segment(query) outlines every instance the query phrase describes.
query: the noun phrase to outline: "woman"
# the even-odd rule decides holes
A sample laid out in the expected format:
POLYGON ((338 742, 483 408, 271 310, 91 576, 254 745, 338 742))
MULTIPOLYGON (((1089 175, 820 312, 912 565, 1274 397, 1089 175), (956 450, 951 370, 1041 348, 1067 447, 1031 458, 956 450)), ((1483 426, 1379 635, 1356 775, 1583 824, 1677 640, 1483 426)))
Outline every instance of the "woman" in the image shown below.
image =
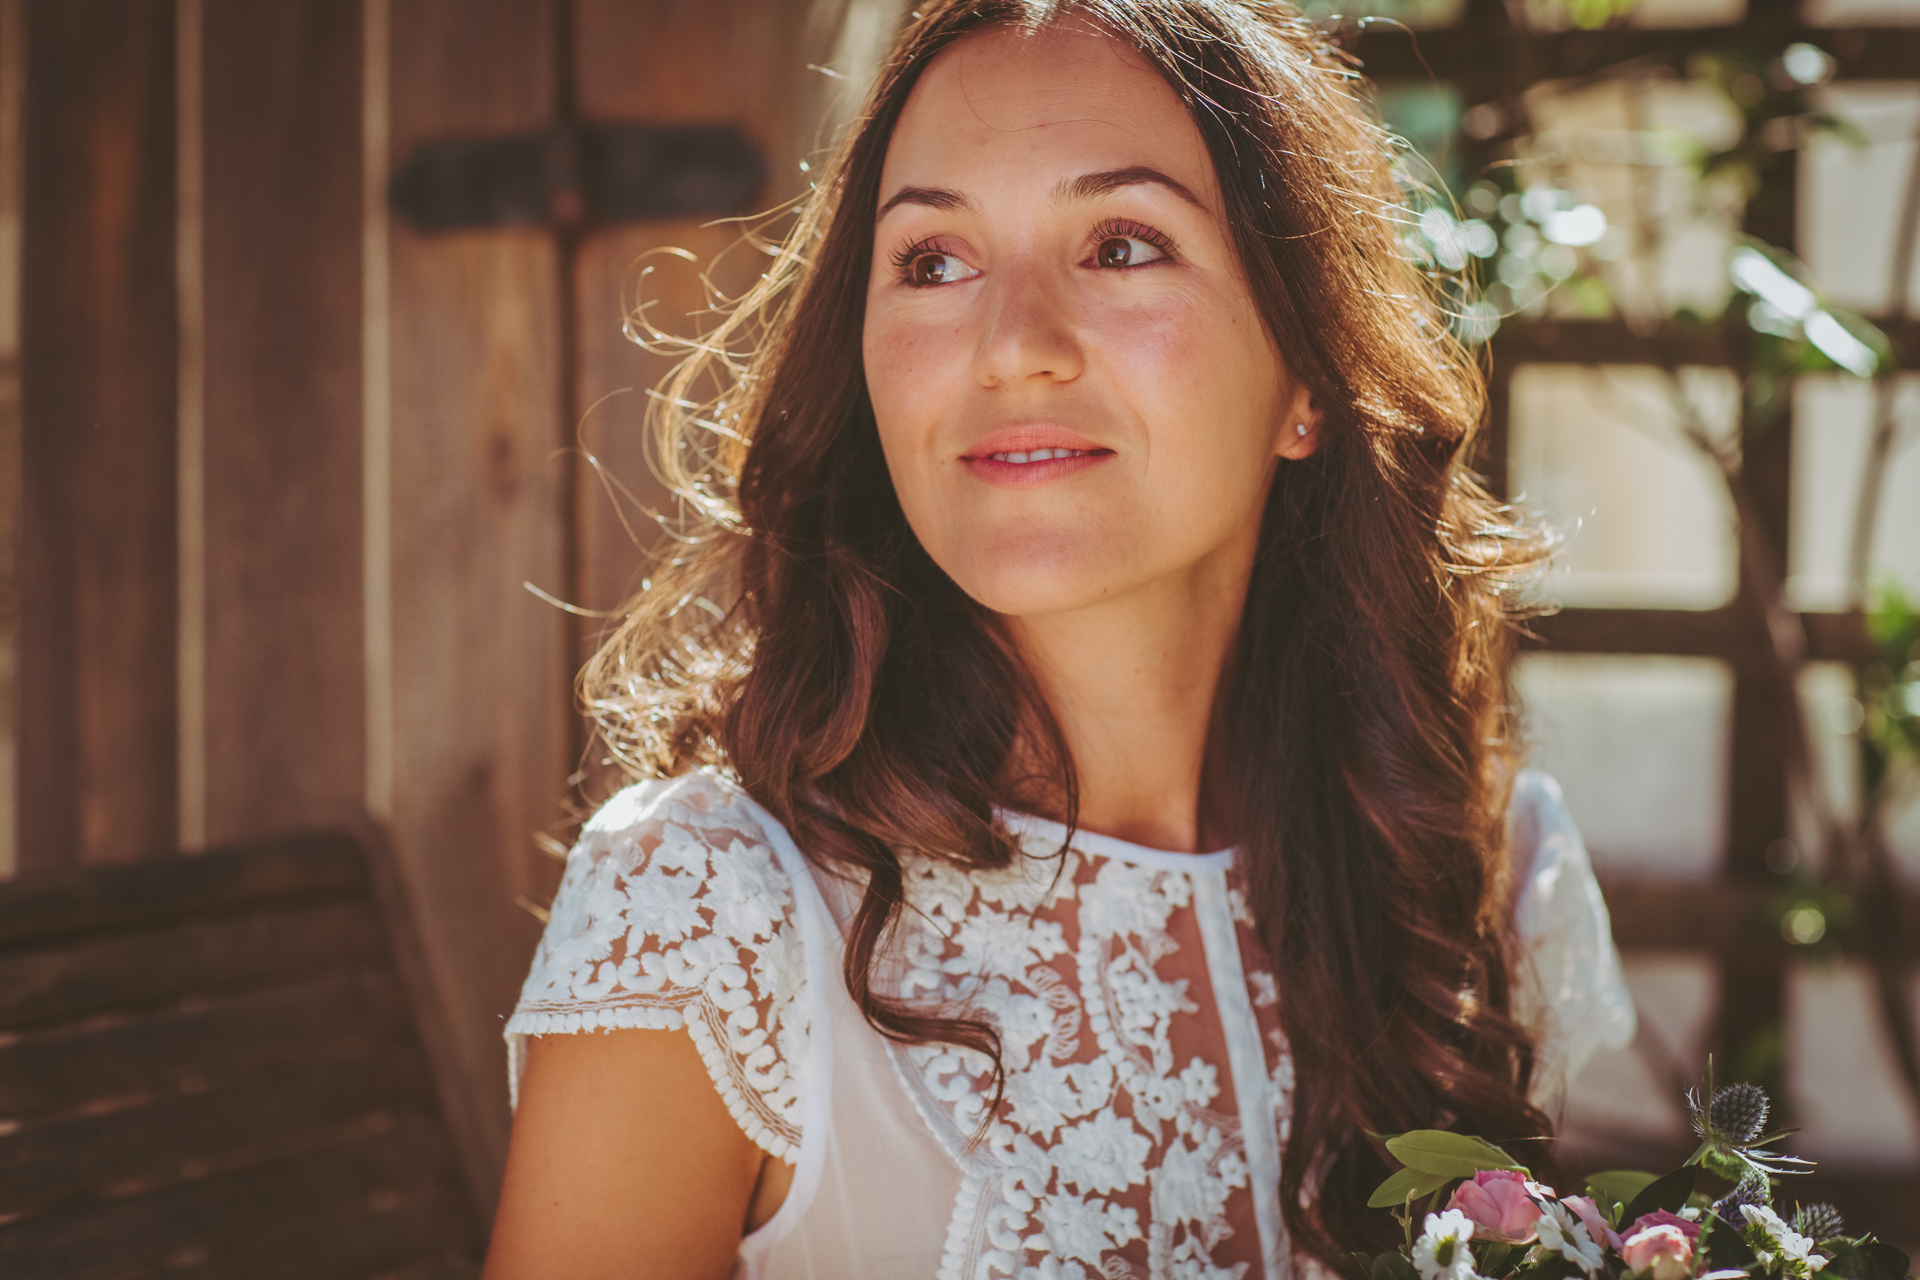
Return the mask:
POLYGON ((1482 403, 1476 373, 1396 245, 1388 156, 1356 105, 1352 75, 1285 7, 1231 0, 959 1, 924 6, 880 77, 866 113, 766 280, 667 388, 662 465, 705 524, 590 667, 585 687, 609 740, 640 781, 587 825, 509 1031, 519 1108, 488 1276, 1284 1276, 1298 1260, 1343 1270, 1391 1224, 1362 1206, 1386 1166, 1369 1133, 1442 1123, 1511 1143, 1548 1134, 1541 1083, 1631 1027, 1601 904, 1550 782, 1515 778, 1503 730, 1504 595, 1540 554, 1462 469, 1482 403), (743 370, 728 352, 752 334, 756 352, 743 370))

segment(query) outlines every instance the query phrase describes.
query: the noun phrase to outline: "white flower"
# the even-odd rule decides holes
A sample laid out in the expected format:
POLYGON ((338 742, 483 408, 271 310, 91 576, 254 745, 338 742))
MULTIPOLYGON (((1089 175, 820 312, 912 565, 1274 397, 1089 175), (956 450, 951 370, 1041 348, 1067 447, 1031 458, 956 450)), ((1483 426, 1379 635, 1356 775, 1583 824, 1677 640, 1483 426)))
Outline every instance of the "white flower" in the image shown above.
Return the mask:
POLYGON ((1062 1181, 1084 1192, 1111 1193, 1146 1181, 1145 1163, 1154 1146, 1129 1117, 1119 1117, 1110 1105, 1094 1116, 1065 1128, 1052 1155, 1062 1181))
POLYGON ((704 922, 696 896, 702 887, 702 882, 693 876, 649 871, 626 881, 627 912, 633 924, 629 942, 629 950, 642 951, 645 936, 652 934, 665 946, 681 942, 700 930, 704 922))
POLYGON ((1602 1266, 1603 1255, 1599 1244, 1592 1240, 1585 1226, 1571 1210, 1556 1201, 1549 1200, 1542 1203, 1543 1212, 1536 1225, 1540 1245, 1551 1253, 1555 1252, 1591 1275, 1602 1266))
POLYGON ((1045 1233, 1041 1239, 1028 1238, 1024 1243, 1029 1250, 1051 1251, 1062 1258, 1084 1262, 1093 1267, 1099 1267, 1104 1254, 1142 1237, 1137 1210, 1070 1195, 1057 1193, 1043 1198, 1035 1209, 1045 1233))
POLYGON ((1021 1129, 1049 1142, 1061 1124, 1107 1105, 1113 1095, 1113 1067, 1104 1056, 1084 1064, 1057 1064, 1044 1060, 1033 1063, 1025 1072, 1008 1080, 1006 1095, 1011 1108, 1010 1119, 1021 1129))
POLYGON ((1469 1246, 1474 1230, 1474 1223, 1461 1210, 1449 1209, 1439 1213, 1430 1213, 1424 1218, 1423 1232, 1414 1245, 1413 1262, 1423 1280, 1482 1280, 1473 1269, 1473 1257, 1469 1246))
MULTIPOLYGON (((1772 1242, 1785 1270, 1790 1274, 1812 1273, 1820 1271, 1829 1260, 1826 1256, 1812 1252, 1815 1242, 1796 1231, 1771 1208, 1763 1205, 1742 1205, 1741 1210, 1750 1224, 1759 1226, 1772 1242)), ((1765 1263, 1773 1262, 1773 1257, 1764 1256, 1760 1259, 1765 1263)))
POLYGON ((1246 1186, 1248 1175, 1244 1162, 1231 1150, 1223 1155, 1224 1137, 1216 1127, 1201 1126, 1193 1148, 1177 1136, 1167 1147, 1158 1168, 1151 1175, 1153 1215, 1156 1221, 1208 1224, 1223 1215, 1231 1189, 1246 1186))

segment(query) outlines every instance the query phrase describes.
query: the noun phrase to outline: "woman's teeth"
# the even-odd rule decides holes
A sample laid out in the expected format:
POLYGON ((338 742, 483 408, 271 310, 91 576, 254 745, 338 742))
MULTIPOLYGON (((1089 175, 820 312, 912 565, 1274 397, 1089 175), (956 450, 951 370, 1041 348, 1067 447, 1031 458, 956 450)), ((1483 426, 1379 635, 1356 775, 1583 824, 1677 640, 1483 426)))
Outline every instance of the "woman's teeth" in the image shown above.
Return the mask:
POLYGON ((1042 449, 1024 452, 1002 452, 989 455, 992 460, 1011 463, 1018 465, 1060 458, 1083 456, 1093 451, 1058 448, 1056 449, 1042 449))

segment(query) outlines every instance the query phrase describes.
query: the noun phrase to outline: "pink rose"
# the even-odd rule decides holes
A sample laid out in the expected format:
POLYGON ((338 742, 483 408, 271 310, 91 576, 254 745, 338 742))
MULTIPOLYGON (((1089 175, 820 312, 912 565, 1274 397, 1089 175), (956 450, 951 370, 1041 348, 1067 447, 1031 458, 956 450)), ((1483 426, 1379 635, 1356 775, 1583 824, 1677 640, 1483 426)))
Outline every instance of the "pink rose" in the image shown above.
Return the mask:
POLYGON ((1477 1173, 1472 1180, 1461 1184, 1451 1199, 1449 1207, 1459 1210, 1475 1223, 1475 1238, 1512 1244, 1530 1243, 1535 1239, 1540 1210, 1529 1193, 1529 1184, 1524 1174, 1511 1170, 1490 1170, 1477 1173))
POLYGON ((1690 1241, 1697 1241, 1702 1229, 1698 1223, 1666 1210, 1656 1210, 1640 1217, 1628 1229, 1627 1234, 1630 1235, 1655 1226, 1671 1226, 1685 1234, 1690 1241))
POLYGON ((1651 1271, 1652 1280, 1683 1280, 1692 1272, 1695 1244, 1699 1234, 1699 1226, 1667 1211, 1657 1211, 1640 1218, 1629 1228, 1618 1251, 1629 1272, 1637 1274, 1651 1271))
POLYGON ((1589 1237, 1595 1243, 1618 1251, 1622 1244, 1622 1237, 1610 1227, 1592 1199, 1585 1196, 1566 1196, 1560 1198, 1560 1203, 1572 1210, 1579 1218, 1586 1229, 1589 1237))

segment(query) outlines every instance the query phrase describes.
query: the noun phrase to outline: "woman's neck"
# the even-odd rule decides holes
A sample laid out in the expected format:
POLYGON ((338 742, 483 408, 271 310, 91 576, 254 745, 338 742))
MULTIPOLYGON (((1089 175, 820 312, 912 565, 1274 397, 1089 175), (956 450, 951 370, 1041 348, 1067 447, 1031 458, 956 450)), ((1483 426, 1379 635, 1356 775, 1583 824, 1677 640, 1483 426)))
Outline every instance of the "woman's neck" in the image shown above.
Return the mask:
POLYGON ((1007 619, 1009 634, 1048 702, 1073 760, 1079 789, 1079 827, 1154 848, 1194 852, 1222 847, 1235 839, 1230 809, 1219 789, 1217 717, 1222 681, 1237 637, 1253 562, 1253 538, 1184 572, 1112 601, 1067 613, 1007 619))

